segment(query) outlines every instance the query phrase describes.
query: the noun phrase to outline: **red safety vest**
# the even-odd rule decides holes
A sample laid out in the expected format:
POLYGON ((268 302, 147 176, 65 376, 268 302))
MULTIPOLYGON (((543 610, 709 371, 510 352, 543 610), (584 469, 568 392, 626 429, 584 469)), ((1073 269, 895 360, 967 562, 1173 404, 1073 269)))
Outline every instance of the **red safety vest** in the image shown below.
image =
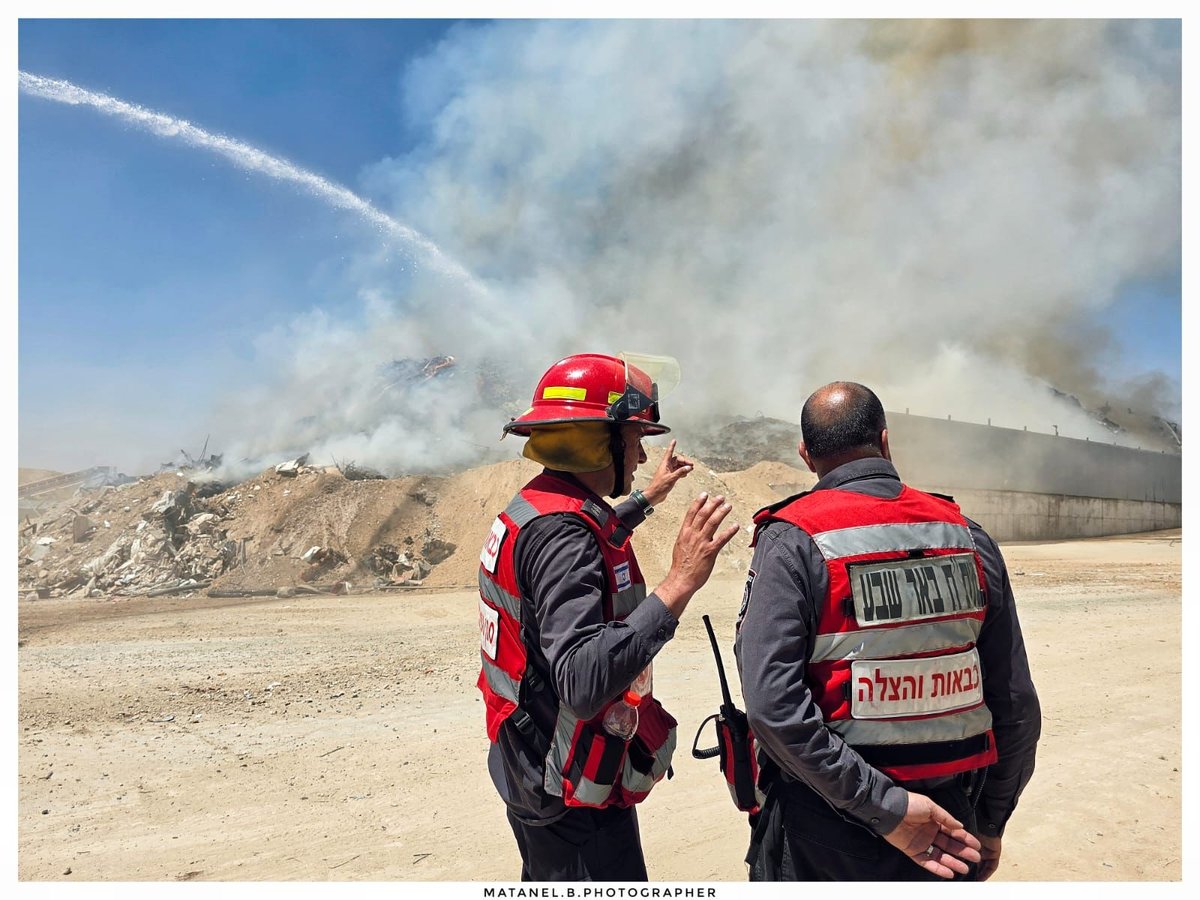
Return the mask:
POLYGON ((968 524, 953 501, 903 486, 899 496, 889 500, 840 489, 813 491, 759 511, 754 520, 759 529, 774 519, 796 525, 811 537, 826 563, 829 587, 821 607, 805 677, 827 724, 873 766, 900 780, 935 778, 989 765, 997 759, 990 712, 984 702, 979 658, 975 645, 986 613, 985 576, 968 524))
MULTIPOLYGON (((477 682, 485 701, 488 739, 496 742, 501 725, 511 717, 519 727, 532 721, 522 706, 522 682, 526 678, 527 654, 522 633, 523 602, 514 564, 514 550, 520 529, 541 516, 562 512, 575 514, 595 533, 608 574, 609 590, 603 601, 604 621, 622 621, 646 596, 645 584, 630 543, 630 533, 611 508, 572 482, 544 473, 522 488, 495 521, 480 554, 479 587, 479 618, 482 668, 477 682)), ((651 694, 641 700, 637 733, 628 743, 606 733, 600 723, 611 701, 592 719, 582 720, 560 701, 552 735, 546 737, 544 790, 561 798, 566 806, 627 807, 643 800, 669 768, 676 741, 676 721, 651 694)))

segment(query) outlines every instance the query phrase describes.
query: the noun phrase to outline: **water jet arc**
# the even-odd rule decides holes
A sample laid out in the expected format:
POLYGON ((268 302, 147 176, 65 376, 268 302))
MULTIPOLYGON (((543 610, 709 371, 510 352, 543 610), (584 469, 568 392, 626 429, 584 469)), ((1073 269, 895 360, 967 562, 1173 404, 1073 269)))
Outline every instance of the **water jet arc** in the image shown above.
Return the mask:
POLYGON ((294 184, 334 207, 354 212, 380 230, 405 242, 420 252, 431 266, 443 274, 462 281, 478 293, 486 293, 478 281, 458 263, 447 256, 427 237, 391 217, 348 189, 316 174, 240 141, 206 131, 188 122, 100 93, 87 90, 65 80, 52 79, 19 70, 19 89, 32 96, 70 105, 89 106, 104 114, 114 116, 163 138, 176 138, 191 146, 214 152, 241 168, 294 184))

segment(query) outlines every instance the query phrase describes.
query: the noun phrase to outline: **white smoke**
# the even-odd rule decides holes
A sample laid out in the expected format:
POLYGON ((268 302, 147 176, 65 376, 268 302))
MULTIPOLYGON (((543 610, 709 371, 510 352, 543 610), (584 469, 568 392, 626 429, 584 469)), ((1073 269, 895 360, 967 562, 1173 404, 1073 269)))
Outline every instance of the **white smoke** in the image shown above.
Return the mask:
MULTIPOLYGON (((264 337, 258 350, 263 379, 228 400, 215 417, 227 460, 242 471, 309 450, 313 461, 351 460, 393 473, 451 467, 495 455, 501 423, 525 407, 538 372, 567 352, 633 350, 671 354, 681 360, 685 383, 667 402, 664 417, 686 438, 689 426, 729 415, 762 413, 794 421, 803 398, 827 380, 854 379, 874 387, 888 409, 1105 440, 1112 436, 1049 390, 1049 384, 1099 405, 1122 387, 1106 382, 1095 321, 1125 287, 1178 269, 1180 262, 1180 36, 1171 22, 1047 21, 517 21, 459 27, 405 73, 407 115, 426 143, 365 170, 359 187, 374 203, 254 148, 103 95, 21 73, 21 89, 63 102, 83 103, 304 188, 411 243, 425 264, 414 269, 394 259, 386 245, 360 252, 353 269, 361 316, 336 320, 318 310, 264 337), (396 385, 389 365, 439 354, 458 358, 452 375, 396 385), (399 221, 414 222, 436 245, 399 221)), ((1136 400, 1177 408, 1179 384, 1148 372, 1136 400)))
POLYGON ((470 265, 520 289, 527 306, 505 310, 530 325, 526 352, 548 362, 564 351, 632 346, 677 355, 686 377, 670 418, 756 411, 791 419, 810 390, 831 379, 853 378, 874 386, 888 407, 968 420, 1112 439, 1109 434, 1053 396, 1046 384, 1096 400, 1112 389, 1070 338, 1113 302, 1125 285, 1177 268, 1180 258, 1180 57, 1178 29, 1150 22, 1054 21, 1028 22, 638 22, 502 23, 459 31, 409 71, 410 115, 433 136, 416 154, 379 164, 366 183, 470 265))

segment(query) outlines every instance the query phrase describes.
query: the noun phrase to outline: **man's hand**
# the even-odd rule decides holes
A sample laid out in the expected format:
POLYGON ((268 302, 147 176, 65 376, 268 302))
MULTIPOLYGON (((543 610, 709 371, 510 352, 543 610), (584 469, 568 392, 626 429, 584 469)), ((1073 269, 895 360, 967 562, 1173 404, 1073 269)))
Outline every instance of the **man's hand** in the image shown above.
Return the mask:
POLYGON ((688 475, 694 467, 693 460, 675 453, 676 440, 672 438, 649 484, 643 492, 650 504, 656 506, 665 499, 677 482, 688 475))
POLYGON ((968 864, 981 862, 980 841, 968 832, 959 821, 925 795, 909 791, 908 796, 908 807, 904 818, 899 825, 883 838, 907 855, 917 865, 942 878, 951 879, 955 873, 966 874, 969 870, 968 864))
POLYGON ((710 497, 702 492, 692 503, 684 517, 673 551, 671 567, 665 579, 654 591, 675 618, 679 619, 694 593, 702 587, 711 575, 718 553, 738 532, 739 526, 735 524, 717 532, 718 527, 731 510, 731 505, 725 502, 723 496, 710 497))
POLYGON ((977 881, 984 881, 997 871, 1001 855, 1001 847, 1002 841, 1001 837, 979 836, 978 839, 981 845, 981 854, 982 860, 978 867, 977 881))

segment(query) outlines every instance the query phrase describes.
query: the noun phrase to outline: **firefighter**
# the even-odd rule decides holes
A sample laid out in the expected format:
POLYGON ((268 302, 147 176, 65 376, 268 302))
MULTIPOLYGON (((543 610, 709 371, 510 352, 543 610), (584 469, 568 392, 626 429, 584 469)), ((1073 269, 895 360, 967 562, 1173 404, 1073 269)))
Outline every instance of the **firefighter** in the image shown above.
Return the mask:
POLYGON ((987 880, 999 865, 1003 830, 1033 769, 1041 717, 1005 563, 995 542, 950 499, 903 485, 892 463, 885 414, 876 394, 859 384, 838 381, 816 391, 802 407, 800 455, 819 479, 813 489, 763 509, 755 517, 755 548, 738 619, 735 645, 747 715, 760 750, 760 785, 767 797, 752 826, 750 880, 987 880))
POLYGON ((580 354, 555 362, 539 380, 530 409, 504 426, 505 433, 527 437, 522 454, 545 467, 496 518, 481 552, 479 616, 482 666, 478 682, 485 701, 490 775, 506 807, 522 860, 521 881, 646 881, 635 806, 669 772, 677 725, 650 688, 640 700, 637 733, 627 742, 605 731, 601 720, 673 636, 692 595, 707 581, 719 552, 737 532, 737 525, 720 528, 731 507, 719 496, 698 495, 686 512, 673 551, 671 567, 663 582, 648 595, 630 540, 632 532, 693 468, 671 443, 645 491, 631 491, 635 469, 647 459, 641 439, 670 431, 660 422, 658 400, 678 380, 678 365, 668 358, 580 354), (630 495, 614 507, 604 500, 630 495))

